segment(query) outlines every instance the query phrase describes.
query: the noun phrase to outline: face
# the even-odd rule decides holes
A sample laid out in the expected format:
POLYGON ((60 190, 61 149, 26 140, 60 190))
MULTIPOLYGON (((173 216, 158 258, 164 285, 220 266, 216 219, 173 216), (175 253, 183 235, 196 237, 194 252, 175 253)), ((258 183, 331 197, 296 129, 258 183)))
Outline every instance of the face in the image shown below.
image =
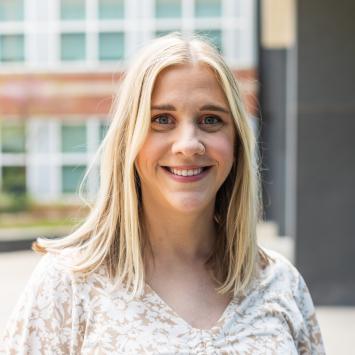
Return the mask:
POLYGON ((230 172, 234 159, 235 131, 233 121, 227 100, 211 69, 203 65, 179 65, 165 69, 160 73, 156 81, 152 95, 151 108, 151 122, 150 129, 145 142, 136 160, 136 166, 141 182, 143 203, 149 203, 149 208, 168 209, 183 213, 189 213, 214 207, 216 194, 230 172))

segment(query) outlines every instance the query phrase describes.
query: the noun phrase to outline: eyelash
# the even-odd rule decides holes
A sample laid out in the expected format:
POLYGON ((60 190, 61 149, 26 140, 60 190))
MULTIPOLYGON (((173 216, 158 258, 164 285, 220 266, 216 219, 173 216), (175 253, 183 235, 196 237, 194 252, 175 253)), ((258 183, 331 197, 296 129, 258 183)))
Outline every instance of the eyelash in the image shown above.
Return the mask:
POLYGON ((217 116, 209 115, 211 116, 205 116, 204 119, 211 118, 216 120, 218 121, 214 123, 217 124, 218 124, 222 122, 222 120, 217 116))
MULTIPOLYGON (((217 120, 217 122, 210 124, 203 123, 205 124, 202 125, 207 126, 214 126, 222 123, 222 119, 220 117, 213 115, 207 115, 203 117, 202 120, 209 118, 211 118, 215 120, 217 120)), ((172 123, 163 123, 163 124, 156 121, 160 118, 165 117, 166 117, 171 120, 172 120, 171 116, 169 115, 162 114, 154 117, 153 116, 152 123, 155 124, 164 125, 168 125, 172 123)))
MULTIPOLYGON (((170 119, 171 121, 171 117, 168 115, 160 115, 153 117, 152 122, 153 123, 157 123, 158 125, 159 121, 158 123, 157 120, 163 117, 166 117, 170 119)), ((168 123, 167 123, 165 124, 170 124, 168 123)))

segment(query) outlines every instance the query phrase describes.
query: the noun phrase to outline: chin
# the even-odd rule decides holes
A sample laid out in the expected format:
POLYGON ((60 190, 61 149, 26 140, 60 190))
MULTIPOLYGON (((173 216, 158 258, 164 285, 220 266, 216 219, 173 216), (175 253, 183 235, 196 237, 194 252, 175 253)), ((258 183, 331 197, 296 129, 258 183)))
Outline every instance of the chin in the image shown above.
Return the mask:
POLYGON ((174 210, 183 214, 190 214, 194 212, 200 212, 205 210, 209 207, 212 202, 213 201, 207 201, 204 197, 203 199, 196 197, 186 197, 179 199, 175 199, 174 201, 170 201, 170 204, 174 210))

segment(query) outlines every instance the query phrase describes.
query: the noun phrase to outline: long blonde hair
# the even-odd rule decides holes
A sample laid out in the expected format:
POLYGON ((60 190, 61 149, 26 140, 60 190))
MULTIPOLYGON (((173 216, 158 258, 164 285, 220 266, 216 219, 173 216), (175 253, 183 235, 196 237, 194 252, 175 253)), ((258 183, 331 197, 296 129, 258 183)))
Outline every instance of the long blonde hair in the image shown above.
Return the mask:
POLYGON ((150 114, 151 96, 156 78, 163 69, 177 64, 200 63, 207 65, 214 71, 229 104, 236 128, 237 141, 235 163, 229 175, 218 192, 216 197, 215 218, 218 228, 219 237, 214 250, 207 262, 211 267, 219 286, 216 290, 221 293, 233 292, 237 294, 247 287, 255 272, 259 253, 256 238, 256 225, 259 217, 260 209, 259 179, 255 151, 255 140, 243 104, 240 91, 234 76, 217 50, 206 41, 196 36, 188 39, 183 38, 178 32, 155 40, 142 49, 125 74, 115 101, 112 107, 112 122, 97 154, 100 164, 100 185, 97 198, 86 220, 70 235, 58 240, 38 239, 34 246, 35 250, 41 252, 58 252, 63 249, 77 251, 75 261, 71 266, 72 270, 88 274, 104 264, 111 278, 127 286, 131 291, 132 296, 142 294, 145 282, 144 277, 143 251, 146 242, 143 231, 139 178, 135 168, 135 160, 145 140, 150 124, 150 114))

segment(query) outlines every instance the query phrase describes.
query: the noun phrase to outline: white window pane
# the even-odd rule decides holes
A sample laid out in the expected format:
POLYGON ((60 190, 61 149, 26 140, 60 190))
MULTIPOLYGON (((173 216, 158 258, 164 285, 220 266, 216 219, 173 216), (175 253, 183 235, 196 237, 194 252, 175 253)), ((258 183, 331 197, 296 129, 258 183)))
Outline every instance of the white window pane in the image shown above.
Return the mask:
POLYGON ((121 59, 124 57, 124 34, 119 32, 112 32, 108 33, 99 33, 99 59, 102 61, 111 61, 121 59))
POLYGON ((67 193, 74 194, 78 192, 79 186, 84 176, 86 167, 82 165, 80 166, 63 166, 62 169, 62 191, 63 193, 67 193))
POLYGON ((20 62, 24 61, 24 34, 2 34, 0 37, 0 62, 20 62))
POLYGON ((86 124, 70 125, 63 124, 61 132, 61 147, 62 152, 67 153, 76 153, 85 152, 87 151, 86 128, 86 124))
POLYGON ((179 32, 182 30, 177 29, 174 29, 170 30, 159 30, 155 32, 155 37, 159 37, 167 35, 174 32, 179 32))
POLYGON ((23 13, 24 15, 23 8, 24 8, 23 4, 23 0, 0 0, 0 21, 19 21, 23 20, 23 13))
POLYGON ((99 18, 102 19, 109 19, 124 18, 124 0, 99 0, 99 18))
POLYGON ((182 11, 181 0, 156 0, 156 7, 155 9, 157 18, 166 18, 166 17, 170 18, 174 18, 181 17, 182 11))
POLYGON ((100 143, 101 143, 106 135, 107 132, 109 127, 109 124, 105 122, 100 122, 99 131, 99 135, 100 143))
POLYGON ((86 19, 85 18, 85 0, 61 0, 61 5, 60 9, 61 13, 61 19, 66 20, 86 19))
POLYGON ((66 34, 61 34, 61 61, 78 61, 85 60, 86 56, 86 37, 84 33, 70 33, 66 34))
POLYGON ((215 29, 217 30, 197 30, 196 33, 202 36, 212 43, 220 52, 223 52, 222 43, 222 32, 223 31, 215 29))
POLYGON ((195 0, 195 16, 198 17, 220 17, 222 12, 221 7, 221 0, 195 0))

